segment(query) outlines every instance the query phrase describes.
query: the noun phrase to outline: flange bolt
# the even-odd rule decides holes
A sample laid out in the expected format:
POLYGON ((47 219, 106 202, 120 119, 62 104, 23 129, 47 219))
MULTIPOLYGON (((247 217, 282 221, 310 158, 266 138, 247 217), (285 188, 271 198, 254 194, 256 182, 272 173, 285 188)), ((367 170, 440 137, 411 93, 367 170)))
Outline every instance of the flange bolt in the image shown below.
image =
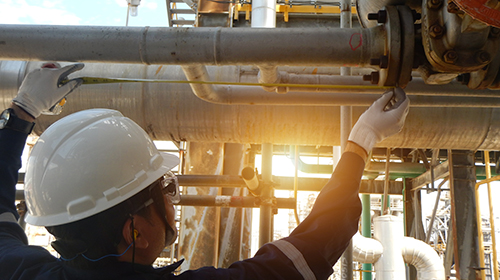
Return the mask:
POLYGON ((491 55, 486 51, 481 50, 476 53, 476 61, 481 64, 482 64, 490 62, 491 59, 491 55))
POLYGON ((458 55, 456 51, 452 50, 448 50, 444 55, 444 57, 443 57, 445 62, 450 64, 454 64, 457 59, 458 59, 458 55))
POLYGON ((385 23, 387 20, 387 11, 385 10, 380 10, 376 13, 369 13, 367 16, 368 20, 377 20, 378 23, 385 23))
POLYGON ((441 25, 437 24, 433 24, 429 29, 429 35, 434 38, 438 39, 442 37, 444 32, 444 28, 441 25))
POLYGON ((427 3, 428 8, 431 9, 436 9, 440 8, 443 2, 441 1, 443 0, 428 0, 427 3))
POLYGON ((365 81, 369 81, 373 84, 378 84, 380 77, 379 72, 373 72, 369 75, 363 75, 363 80, 365 81))

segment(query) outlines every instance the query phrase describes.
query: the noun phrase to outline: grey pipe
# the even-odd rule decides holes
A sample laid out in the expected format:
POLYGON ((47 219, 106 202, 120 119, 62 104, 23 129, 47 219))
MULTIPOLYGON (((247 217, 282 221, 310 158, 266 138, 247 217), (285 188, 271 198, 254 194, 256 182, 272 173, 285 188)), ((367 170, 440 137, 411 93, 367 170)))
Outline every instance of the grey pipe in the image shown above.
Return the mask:
MULTIPOLYGON (((334 146, 340 146, 340 133, 339 106, 263 106, 242 105, 226 106, 205 102, 193 95, 190 87, 186 84, 142 83, 126 84, 118 84, 83 85, 71 94, 61 116, 42 116, 37 121, 35 131, 38 135, 56 120, 73 112, 91 108, 106 108, 117 109, 135 121, 146 130, 153 139, 163 140, 241 143, 263 143, 334 146)), ((496 150, 500 149, 500 108, 434 108, 412 107, 406 121, 404 129, 400 133, 385 140, 377 146, 382 147, 435 148, 478 150, 487 149, 496 150)), ((126 64, 97 64, 87 63, 85 68, 77 75, 125 78, 148 78, 178 80, 186 79, 179 66, 149 66, 126 64)), ((0 68, 0 109, 6 108, 16 94, 24 73, 42 65, 38 62, 8 62, 2 61, 0 68)), ((239 71, 237 67, 210 67, 210 74, 214 77, 223 77, 228 81, 238 81, 239 71)), ((357 120, 366 107, 354 106, 353 111, 353 123, 357 120)), ((265 92, 271 96, 279 94, 265 92)))
POLYGON ((128 63, 174 65, 254 65, 264 61, 270 65, 298 65, 328 66, 343 65, 362 66, 369 65, 369 59, 384 54, 385 42, 379 38, 384 38, 385 30, 381 25, 370 29, 306 28, 287 28, 283 29, 263 28, 213 28, 209 27, 191 28, 131 27, 10 25, 9 25, 0 25, 0 37, 3 42, 0 46, 0 60, 30 60, 128 63), (349 43, 353 37, 363 37, 362 43, 354 50, 349 43))

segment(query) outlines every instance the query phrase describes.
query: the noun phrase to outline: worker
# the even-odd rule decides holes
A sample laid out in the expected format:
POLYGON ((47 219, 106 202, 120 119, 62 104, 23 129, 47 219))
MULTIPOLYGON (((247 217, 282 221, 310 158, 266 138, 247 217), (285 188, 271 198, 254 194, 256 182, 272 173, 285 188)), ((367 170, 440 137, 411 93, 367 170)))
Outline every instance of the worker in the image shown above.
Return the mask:
POLYGON ((288 237, 263 245, 253 258, 236 262, 226 269, 206 267, 177 274, 172 273, 181 265, 181 261, 162 268, 153 268, 152 264, 164 248, 172 243, 177 236, 173 204, 179 201, 178 179, 170 172, 179 162, 176 156, 159 152, 145 132, 134 122, 117 111, 106 109, 93 109, 77 112, 57 121, 43 133, 33 148, 26 167, 25 197, 28 210, 26 221, 31 224, 45 227, 56 238, 51 246, 60 254, 58 258, 39 246, 29 246, 24 230, 17 224, 18 216, 15 204, 15 192, 23 148, 37 118, 81 84, 78 78, 61 83, 69 75, 83 68, 83 64, 73 64, 62 68, 48 69, 37 69, 27 75, 10 107, 4 111, 0 120, 0 279, 7 279, 212 279, 327 279, 332 272, 332 268, 357 230, 361 207, 358 191, 368 153, 376 143, 401 130, 408 110, 409 102, 400 88, 384 94, 361 116, 353 128, 343 154, 331 178, 319 195, 309 216, 288 237), (403 96, 394 104, 389 101, 395 96, 403 96))

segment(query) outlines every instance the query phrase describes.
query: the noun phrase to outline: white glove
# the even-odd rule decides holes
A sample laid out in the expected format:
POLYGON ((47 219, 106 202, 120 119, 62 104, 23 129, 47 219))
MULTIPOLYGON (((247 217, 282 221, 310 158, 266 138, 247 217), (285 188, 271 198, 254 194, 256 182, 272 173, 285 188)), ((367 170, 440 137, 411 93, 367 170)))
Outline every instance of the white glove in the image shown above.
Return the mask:
POLYGON ((401 88, 396 88, 385 93, 368 108, 360 117, 354 126, 349 136, 348 140, 354 142, 365 149, 368 154, 374 145, 386 138, 401 131, 407 114, 409 109, 409 100, 401 88), (389 104, 394 94, 398 100, 396 100, 396 104, 389 104), (386 106, 389 106, 388 110, 386 106))
POLYGON ((85 64, 78 63, 59 68, 45 68, 35 69, 26 76, 21 85, 17 95, 13 100, 13 102, 35 118, 39 117, 41 113, 48 112, 51 107, 58 103, 67 95, 82 83, 82 79, 76 79, 70 80, 64 84, 60 83, 66 79, 68 75, 83 68, 85 64))

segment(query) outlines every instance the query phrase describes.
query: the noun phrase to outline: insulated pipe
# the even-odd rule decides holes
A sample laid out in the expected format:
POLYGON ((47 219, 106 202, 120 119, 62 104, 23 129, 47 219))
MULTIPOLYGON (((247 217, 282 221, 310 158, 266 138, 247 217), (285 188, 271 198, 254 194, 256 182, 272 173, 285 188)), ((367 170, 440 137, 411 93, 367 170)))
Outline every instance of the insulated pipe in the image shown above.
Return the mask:
POLYGON ((417 270, 417 279, 441 280, 445 280, 445 273, 444 269, 443 262, 439 256, 433 248, 424 242, 413 238, 408 237, 404 237, 403 241, 402 252, 403 258, 405 262, 414 266, 417 270))
POLYGON ((382 256, 384 249, 380 241, 375 239, 369 238, 363 236, 358 232, 352 237, 353 249, 353 260, 357 262, 364 263, 373 263, 377 262, 380 257, 382 256))
MULTIPOLYGON (((276 0, 252 0, 251 27, 254 28, 276 28, 276 0)), ((276 65, 259 65, 258 67, 260 71, 258 77, 260 83, 279 83, 280 79, 280 76, 276 65)), ((276 90, 276 87, 270 87, 264 86, 263 89, 267 91, 272 91, 276 90)))
POLYGON ((251 26, 253 28, 272 28, 276 27, 276 0, 252 0, 251 26))
MULTIPOLYGON (((143 83, 117 84, 82 85, 69 95, 62 114, 58 116, 41 116, 37 121, 34 133, 39 134, 56 120, 73 112, 91 108, 107 108, 119 110, 126 116, 132 119, 145 129, 154 140, 162 140, 240 143, 263 143, 307 145, 340 146, 340 133, 339 108, 334 106, 255 106, 247 105, 223 106, 205 102, 193 95, 190 87, 185 84, 143 83)), ((426 108, 412 107, 407 117, 403 131, 380 142, 377 147, 436 148, 471 150, 500 150, 500 110, 495 108, 426 108)), ((169 80, 181 80, 186 78, 178 66, 150 66, 127 64, 100 64, 86 63, 85 69, 78 72, 78 76, 114 77, 119 78, 149 78, 169 80)), ((0 109, 7 108, 15 95, 25 73, 41 66, 41 62, 1 61, 0 69, 0 109)), ((227 81, 238 81, 240 73, 237 67, 209 67, 210 72, 213 77, 223 77, 227 81)), ((353 107, 353 123, 357 120, 367 107, 353 107)), ((308 95, 300 97, 307 102, 308 95)), ((269 93, 267 95, 288 96, 269 93)), ((325 99, 325 103, 333 100, 325 99)))
POLYGON ((408 237, 404 237, 403 231, 403 222, 401 218, 390 215, 385 215, 374 218, 374 239, 366 238, 357 233, 353 236, 354 260, 360 262, 375 263, 375 268, 377 279, 384 280, 405 279, 405 269, 404 262, 411 264, 418 270, 418 279, 427 280, 445 280, 444 268, 442 261, 438 255, 431 246, 421 241, 408 237))
POLYGON ((59 61, 104 62, 173 65, 254 65, 265 61, 267 65, 326 66, 354 66, 359 67, 368 66, 370 59, 384 54, 386 32, 383 26, 366 29, 357 28, 349 29, 327 28, 232 28, 210 27, 189 28, 135 27, 67 26, 17 25, 0 25, 0 37, 3 41, 0 45, 0 60, 34 60, 59 61))
POLYGON ((402 220, 401 219, 391 215, 385 215, 374 218, 374 238, 382 243, 383 249, 383 253, 379 259, 375 263, 375 268, 377 279, 381 280, 398 279, 405 279, 406 275, 403 257, 401 255, 403 244, 403 238, 404 236, 402 220))

